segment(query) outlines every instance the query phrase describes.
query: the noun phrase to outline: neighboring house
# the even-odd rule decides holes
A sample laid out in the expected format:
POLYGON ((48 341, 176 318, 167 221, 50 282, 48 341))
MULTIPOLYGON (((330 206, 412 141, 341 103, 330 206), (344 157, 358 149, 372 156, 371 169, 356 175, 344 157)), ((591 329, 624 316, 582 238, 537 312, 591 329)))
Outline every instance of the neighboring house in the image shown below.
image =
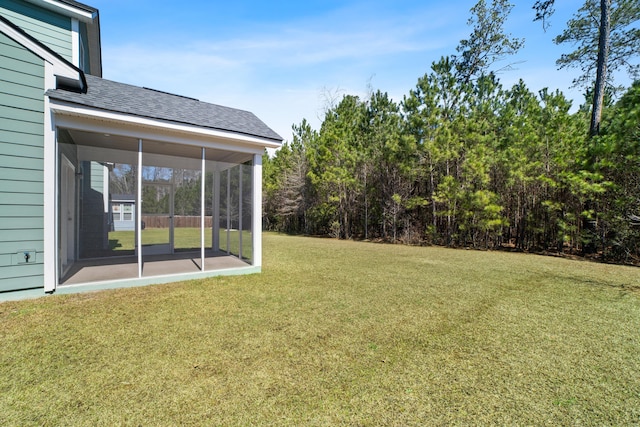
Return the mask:
POLYGON ((136 213, 135 208, 136 194, 113 194, 110 205, 111 207, 111 231, 134 231, 136 228, 136 213))
POLYGON ((34 288, 46 292, 142 285, 218 275, 260 272, 262 253, 261 228, 261 160, 265 148, 278 148, 283 139, 250 112, 215 105, 176 95, 102 79, 99 10, 72 0, 0 0, 0 293, 34 288), (178 230, 174 226, 174 212, 184 212, 198 225, 178 230), (142 227, 142 214, 162 217, 155 227, 142 227))

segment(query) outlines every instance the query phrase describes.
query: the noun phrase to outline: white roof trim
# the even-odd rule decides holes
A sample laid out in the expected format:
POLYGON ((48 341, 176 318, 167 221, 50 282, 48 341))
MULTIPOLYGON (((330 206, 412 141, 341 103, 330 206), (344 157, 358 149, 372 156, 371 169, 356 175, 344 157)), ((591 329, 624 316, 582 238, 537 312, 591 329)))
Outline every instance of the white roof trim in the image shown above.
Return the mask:
POLYGON ((47 9, 79 20, 88 23, 92 23, 97 16, 97 12, 92 12, 75 7, 71 5, 54 0, 26 0, 31 3, 47 9))
POLYGON ((58 57, 58 56, 30 38, 19 32, 9 25, 2 21, 0 21, 0 32, 5 34, 16 42, 24 47, 53 66, 52 70, 55 75, 60 77, 77 81, 82 85, 81 72, 70 64, 58 57))
POLYGON ((253 149, 275 148, 279 148, 282 144, 271 139, 248 135, 236 132, 219 130, 192 125, 176 123, 162 120, 141 117, 125 114, 106 111, 65 102, 50 98, 51 110, 58 115, 65 116, 72 116, 119 123, 141 127, 150 128, 159 131, 169 131, 178 133, 191 135, 192 138, 209 139, 229 141, 229 145, 221 145, 216 148, 224 148, 228 149, 232 147, 234 143, 253 147, 253 149))

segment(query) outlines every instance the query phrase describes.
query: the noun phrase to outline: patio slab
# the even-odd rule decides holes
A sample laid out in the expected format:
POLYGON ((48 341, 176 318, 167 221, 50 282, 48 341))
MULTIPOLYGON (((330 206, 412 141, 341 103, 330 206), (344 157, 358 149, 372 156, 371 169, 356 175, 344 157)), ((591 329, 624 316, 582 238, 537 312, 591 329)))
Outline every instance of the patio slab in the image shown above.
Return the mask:
MULTIPOLYGON (((110 258, 89 260, 77 262, 67 275, 63 283, 59 285, 53 294, 67 294, 168 283, 219 276, 228 276, 261 273, 261 267, 251 265, 235 257, 224 254, 208 255, 205 259, 205 271, 200 270, 200 258, 193 253, 156 256, 146 256, 143 268, 143 277, 138 278, 137 257, 110 258)), ((46 297, 43 287, 0 293, 0 302, 46 297)))
MULTIPOLYGON (((61 286, 127 279, 138 279, 138 273, 137 256, 126 257, 95 259, 76 262, 72 268, 61 282, 61 286)), ((201 259, 199 253, 189 253, 179 254, 146 256, 143 257, 142 277, 146 278, 187 273, 201 273, 201 259)), ((205 272, 213 270, 247 267, 249 264, 235 257, 224 254, 209 255, 205 256, 205 272)))

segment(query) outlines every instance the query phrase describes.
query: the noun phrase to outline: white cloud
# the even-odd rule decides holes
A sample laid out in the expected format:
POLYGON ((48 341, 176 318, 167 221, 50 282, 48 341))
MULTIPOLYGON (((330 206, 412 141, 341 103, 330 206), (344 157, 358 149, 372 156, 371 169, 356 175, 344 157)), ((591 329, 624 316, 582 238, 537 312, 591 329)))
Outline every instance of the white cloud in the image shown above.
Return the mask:
MULTIPOLYGON (((210 35, 194 41, 186 28, 182 34, 172 34, 174 40, 188 42, 166 43, 157 42, 153 34, 137 34, 133 43, 131 38, 119 45, 103 38, 103 51, 105 78, 191 96, 206 101, 252 111, 285 139, 291 139, 291 125, 305 118, 315 127, 319 126, 324 102, 321 95, 324 89, 365 96, 368 82, 376 89, 387 90, 397 103, 413 88, 419 77, 430 70, 430 64, 443 55, 454 54, 458 41, 468 36, 470 30, 465 24, 469 9, 458 8, 447 2, 426 2, 402 13, 387 13, 368 1, 349 5, 329 12, 324 15, 243 27, 228 37, 212 31, 210 35)), ((568 97, 576 99, 573 93, 566 92, 571 82, 571 72, 557 72, 553 63, 557 54, 546 48, 550 35, 538 35, 536 48, 546 50, 538 57, 522 56, 527 62, 517 65, 518 70, 499 75, 506 89, 522 78, 533 92, 545 87, 562 89, 568 97)), ((391 10, 396 5, 386 5, 391 10)))
MULTIPOLYGON (((444 48, 451 41, 443 34, 439 37, 430 36, 432 30, 444 27, 446 19, 442 14, 438 20, 417 14, 397 17, 370 17, 355 21, 352 10, 338 10, 332 15, 267 27, 229 39, 218 38, 195 40, 181 46, 159 44, 144 38, 121 45, 112 44, 104 40, 103 51, 105 78, 177 93, 207 101, 252 111, 286 139, 290 139, 291 125, 305 118, 315 125, 319 125, 324 101, 320 98, 323 88, 335 89, 342 88, 345 93, 365 94, 367 81, 382 68, 394 63, 399 55, 429 56, 428 52, 444 48)), ((407 92, 424 71, 412 73, 407 92)), ((405 78, 398 72, 391 76, 399 82, 405 78)), ((379 81, 383 90, 387 81, 379 81)))

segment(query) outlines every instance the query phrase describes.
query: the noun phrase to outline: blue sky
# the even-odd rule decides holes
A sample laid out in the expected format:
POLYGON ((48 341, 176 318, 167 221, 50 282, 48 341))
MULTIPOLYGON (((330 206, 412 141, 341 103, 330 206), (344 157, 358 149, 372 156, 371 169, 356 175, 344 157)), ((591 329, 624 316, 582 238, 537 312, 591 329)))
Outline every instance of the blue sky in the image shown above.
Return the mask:
MULTIPOLYGON (((469 36, 471 28, 466 24, 476 0, 432 1, 428 0, 272 1, 236 0, 232 2, 204 1, 93 0, 86 2, 100 10, 104 78, 193 97, 209 102, 252 111, 285 139, 291 139, 291 125, 300 123, 304 117, 317 129, 328 99, 345 94, 365 96, 370 88, 383 90, 399 102, 441 56, 454 54, 458 41, 469 36)), ((518 55, 497 66, 513 63, 514 70, 499 74, 503 84, 508 88, 521 78, 534 93, 543 88, 559 89, 578 106, 583 100, 580 90, 568 89, 578 70, 556 70, 555 60, 571 46, 555 46, 551 39, 561 32, 570 16, 583 4, 583 0, 563 0, 559 2, 550 28, 544 33, 540 23, 533 23, 532 0, 517 1, 505 29, 514 36, 525 39, 525 46, 518 55)))

